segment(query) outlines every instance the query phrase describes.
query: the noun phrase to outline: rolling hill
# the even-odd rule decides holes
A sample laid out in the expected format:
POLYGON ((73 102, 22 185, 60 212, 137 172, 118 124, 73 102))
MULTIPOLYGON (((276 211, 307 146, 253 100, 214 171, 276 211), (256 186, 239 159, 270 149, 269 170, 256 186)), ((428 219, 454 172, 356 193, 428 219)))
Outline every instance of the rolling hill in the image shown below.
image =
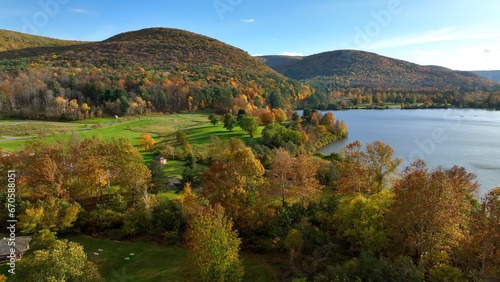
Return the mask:
POLYGON ((42 47, 46 47, 65 46, 79 44, 84 43, 79 41, 74 41, 62 40, 51 38, 31 35, 5 30, 0 29, 0 52, 5 51, 17 50, 22 49, 42 47))
POLYGON ((76 99, 78 104, 87 103, 95 112, 102 111, 112 114, 125 114, 130 112, 130 106, 135 106, 137 95, 149 104, 148 108, 157 111, 175 111, 199 109, 214 109, 226 112, 234 106, 235 98, 243 97, 241 103, 249 107, 270 105, 272 93, 274 106, 290 107, 312 93, 308 85, 285 77, 242 50, 209 37, 182 30, 165 28, 149 28, 120 34, 100 42, 71 42, 54 40, 26 34, 10 33, 10 42, 28 42, 10 47, 0 53, 0 100, 1 110, 4 115, 32 115, 38 111, 44 112, 43 117, 53 117, 47 112, 55 111, 54 100, 58 95, 68 100, 76 99))
POLYGON ((455 90, 463 92, 467 91, 488 90, 493 89, 499 85, 483 78, 471 72, 461 72, 435 66, 423 66, 367 52, 350 50, 340 50, 322 53, 296 59, 273 56, 258 57, 263 61, 287 77, 318 84, 343 87, 361 87, 422 90, 437 90, 446 91, 455 90))

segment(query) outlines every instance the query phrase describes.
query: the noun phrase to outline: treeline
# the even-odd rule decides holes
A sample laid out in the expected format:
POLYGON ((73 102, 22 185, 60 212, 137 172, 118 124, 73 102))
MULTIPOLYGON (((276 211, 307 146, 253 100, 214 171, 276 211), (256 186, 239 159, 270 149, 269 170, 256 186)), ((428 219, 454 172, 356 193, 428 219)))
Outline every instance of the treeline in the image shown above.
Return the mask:
POLYGON ((179 66, 172 66, 161 69, 147 69, 131 66, 118 69, 93 67, 57 68, 30 68, 25 71, 0 72, 0 114, 5 117, 18 117, 36 119, 81 119, 97 117, 104 115, 140 115, 153 112, 173 112, 203 110, 208 109, 226 112, 242 99, 254 107, 289 108, 312 93, 307 85, 289 80, 277 74, 260 75, 250 72, 238 72, 224 67, 210 66, 194 66, 183 69, 179 66))
POLYGON ((362 87, 356 88, 340 88, 336 87, 331 89, 323 88, 315 88, 318 90, 314 94, 303 101, 302 105, 308 107, 312 107, 323 110, 329 110, 350 109, 365 106, 369 108, 384 108, 388 105, 393 104, 397 104, 404 108, 447 108, 451 107, 460 108, 471 108, 500 109, 500 92, 486 92, 480 91, 470 92, 448 91, 427 90, 416 91, 400 90, 396 89, 392 90, 377 88, 362 87))
MULTIPOLYGON (((270 157, 266 168, 254 150, 238 139, 222 140, 213 137, 206 151, 205 167, 195 173, 198 181, 185 182, 180 201, 159 200, 156 194, 164 189, 166 174, 152 165, 149 169, 143 164, 139 154, 127 140, 73 139, 66 143, 31 142, 20 153, 2 154, 1 163, 3 181, 8 170, 13 169, 18 173, 18 195, 23 195, 17 204, 20 232, 34 235, 33 247, 48 250, 56 249, 54 233, 78 232, 121 239, 146 238, 159 242, 185 244, 193 261, 193 270, 201 281, 217 280, 240 281, 243 270, 238 254, 240 249, 257 252, 279 261, 282 279, 301 278, 314 281, 494 281, 500 278, 500 189, 493 189, 479 201, 475 176, 459 167, 430 169, 420 160, 399 172, 401 160, 394 157, 394 151, 386 144, 376 142, 363 146, 358 142, 351 143, 338 154, 315 156, 301 150, 291 151, 286 143, 274 143, 274 134, 263 133, 263 142, 269 142, 270 157)), ((270 123, 267 130, 289 138, 288 142, 294 142, 295 134, 270 123)), ((202 165, 188 157, 185 170, 202 165)), ((30 264, 29 260, 21 260, 19 268, 30 264)), ((314 112, 309 112, 312 123, 316 119, 314 112)), ((3 209, 1 216, 6 217, 9 213, 3 209)))

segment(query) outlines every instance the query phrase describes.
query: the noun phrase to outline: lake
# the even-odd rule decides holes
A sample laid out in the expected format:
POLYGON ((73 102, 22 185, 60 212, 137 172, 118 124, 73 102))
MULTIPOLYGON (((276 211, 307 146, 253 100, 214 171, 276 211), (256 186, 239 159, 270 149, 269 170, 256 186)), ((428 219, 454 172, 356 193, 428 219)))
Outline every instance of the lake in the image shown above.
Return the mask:
POLYGON ((346 145, 356 140, 361 141, 363 145, 378 140, 390 145, 395 151, 397 156, 404 160, 403 167, 418 159, 424 159, 430 168, 441 166, 448 168, 454 165, 463 166, 470 172, 477 174, 477 180, 481 185, 481 195, 485 193, 492 188, 500 186, 500 111, 493 111, 473 109, 429 109, 425 110, 360 110, 338 111, 333 112, 337 119, 345 121, 348 125, 349 137, 326 146, 321 151, 326 154, 337 152, 346 145))

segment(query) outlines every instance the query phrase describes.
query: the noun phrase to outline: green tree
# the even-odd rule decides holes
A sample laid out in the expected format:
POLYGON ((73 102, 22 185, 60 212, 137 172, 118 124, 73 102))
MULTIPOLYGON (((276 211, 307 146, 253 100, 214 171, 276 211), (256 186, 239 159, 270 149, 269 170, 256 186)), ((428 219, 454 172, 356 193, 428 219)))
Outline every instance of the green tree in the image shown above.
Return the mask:
POLYGON ((87 259, 87 256, 82 246, 74 242, 69 242, 66 240, 58 240, 48 249, 35 251, 30 257, 27 257, 17 263, 16 274, 8 278, 9 280, 18 281, 41 281, 68 282, 66 281, 84 282, 103 281, 99 274, 97 267, 87 259))
POLYGON ((232 114, 228 113, 224 116, 224 128, 231 132, 237 124, 237 120, 232 114))
POLYGON ((239 257, 239 253, 241 241, 238 237, 237 231, 233 230, 233 222, 225 216, 224 209, 220 206, 215 206, 202 209, 191 217, 186 234, 186 238, 188 250, 188 254, 194 264, 197 277, 197 281, 218 281, 222 282, 227 281, 241 281, 243 276, 244 271, 242 263, 239 257))
POLYGON ((368 197, 362 194, 358 194, 352 197, 347 196, 342 199, 338 208, 333 217, 334 221, 334 225, 337 230, 336 234, 338 239, 349 247, 349 252, 353 254, 358 254, 364 251, 370 251, 376 254, 380 253, 386 246, 387 242, 387 233, 384 224, 384 215, 388 210, 390 203, 390 199, 392 195, 389 191, 383 191, 375 195, 368 197))
POLYGON ((294 264, 297 258, 300 254, 302 250, 304 244, 304 240, 302 235, 300 231, 296 229, 290 229, 288 233, 284 240, 284 247, 288 249, 290 253, 290 257, 292 265, 294 264))
POLYGON ((163 166, 157 161, 152 161, 148 166, 148 167, 151 172, 150 187, 149 191, 155 193, 166 190, 169 186, 169 179, 167 174, 163 168, 163 166))
POLYGON ((178 131, 176 134, 176 138, 177 142, 181 143, 181 144, 187 141, 187 137, 185 133, 181 131, 178 131))
POLYGON ((240 119, 240 127, 250 135, 250 137, 253 137, 256 133, 257 135, 258 127, 258 123, 257 118, 251 116, 245 115, 243 115, 240 119))
POLYGON ((213 126, 216 126, 219 121, 219 119, 217 115, 213 113, 211 113, 208 118, 211 124, 212 122, 213 126))

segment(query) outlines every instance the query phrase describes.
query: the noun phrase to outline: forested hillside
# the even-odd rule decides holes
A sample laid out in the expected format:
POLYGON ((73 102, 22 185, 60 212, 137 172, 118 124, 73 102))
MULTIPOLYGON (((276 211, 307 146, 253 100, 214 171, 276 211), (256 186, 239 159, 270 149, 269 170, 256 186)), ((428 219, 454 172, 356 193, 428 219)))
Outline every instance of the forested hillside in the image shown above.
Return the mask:
POLYGON ((83 42, 74 41, 62 40, 51 38, 38 36, 34 36, 11 31, 5 30, 0 29, 0 52, 5 51, 24 49, 31 48, 43 47, 66 46, 71 45, 80 44, 83 42))
POLYGON ((378 55, 373 53, 350 50, 338 50, 340 51, 327 52, 305 57, 303 59, 294 61, 290 60, 288 64, 279 68, 282 74, 295 79, 324 81, 325 83, 336 84, 340 86, 396 88, 417 90, 422 89, 456 90, 463 91, 486 90, 492 89, 496 84, 481 77, 471 72, 458 72, 443 68, 439 69, 422 66, 408 62, 378 55))
POLYGON ((395 104, 410 108, 421 107, 448 107, 499 108, 500 84, 481 77, 473 72, 457 71, 438 66, 423 66, 366 52, 350 50, 340 50, 303 57, 265 56, 257 57, 277 71, 288 77, 302 81, 315 88, 315 94, 302 103, 307 106, 325 109, 335 109, 356 107, 361 104, 371 107, 385 108, 387 104, 395 104))
MULTIPOLYGON (((289 79, 277 73, 245 52, 211 38, 180 30, 160 28, 152 28, 118 35, 102 42, 86 43, 68 46, 53 46, 5 51, 0 53, 0 102, 2 115, 35 118, 64 118, 75 119, 96 116, 106 113, 114 115, 133 115, 153 111, 167 112, 203 109, 212 109, 226 112, 236 104, 241 108, 252 108, 264 106, 279 107, 290 107, 310 95, 311 91, 307 85, 289 79)), ((38 37, 18 35, 33 42, 43 40, 38 37)))

